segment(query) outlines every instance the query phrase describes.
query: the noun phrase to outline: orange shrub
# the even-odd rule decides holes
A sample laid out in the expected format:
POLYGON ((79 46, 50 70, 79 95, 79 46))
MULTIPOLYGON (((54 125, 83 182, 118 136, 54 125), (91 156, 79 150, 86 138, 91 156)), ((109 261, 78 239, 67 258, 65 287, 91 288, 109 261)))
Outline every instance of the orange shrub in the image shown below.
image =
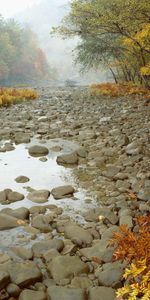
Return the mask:
POLYGON ((6 106, 11 104, 16 103, 20 101, 29 100, 33 100, 37 98, 38 96, 37 92, 33 90, 29 89, 24 89, 0 88, 0 106, 6 106))
POLYGON ((120 84, 110 83, 103 83, 101 84, 92 84, 91 87, 91 94, 96 96, 99 95, 104 95, 112 97, 122 96, 133 95, 145 95, 147 100, 148 99, 150 98, 150 90, 141 86, 138 86, 132 83, 124 83, 120 84))

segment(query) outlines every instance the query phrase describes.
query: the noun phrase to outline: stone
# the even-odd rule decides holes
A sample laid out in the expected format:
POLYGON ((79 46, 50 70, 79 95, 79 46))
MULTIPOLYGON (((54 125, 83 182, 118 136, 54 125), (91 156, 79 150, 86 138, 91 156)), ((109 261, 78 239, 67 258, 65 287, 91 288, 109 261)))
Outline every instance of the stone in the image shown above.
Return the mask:
POLYGON ((47 202, 48 199, 50 195, 50 192, 47 190, 35 190, 37 191, 30 192, 27 197, 27 198, 33 202, 38 203, 43 203, 47 202))
POLYGON ((9 295, 10 296, 16 298, 18 297, 21 292, 21 289, 17 285, 13 283, 9 283, 7 286, 6 290, 9 295))
POLYGON ((47 291, 48 295, 48 299, 51 300, 81 300, 85 300, 87 299, 85 293, 82 289, 77 289, 64 287, 54 286, 50 286, 47 291))
POLYGON ((35 146, 31 146, 28 150, 28 151, 31 156, 38 157, 46 155, 50 152, 49 151, 47 147, 39 145, 33 145, 35 146))
POLYGON ((33 299, 40 300, 47 300, 47 298, 46 294, 42 291, 38 291, 26 289, 23 291, 22 291, 20 295, 18 300, 35 300, 33 299))
POLYGON ((132 228, 133 226, 132 216, 130 215, 122 215, 119 220, 119 224, 120 226, 125 225, 127 225, 127 228, 132 228))
POLYGON ((41 271, 40 270, 34 262, 28 261, 26 262, 19 263, 17 262, 8 262, 4 264, 1 265, 1 270, 7 271, 10 277, 11 282, 16 284, 17 285, 21 288, 24 288, 29 286, 37 282, 41 281, 42 275, 41 271))
POLYGON ((0 252, 0 264, 2 264, 10 260, 11 259, 10 256, 4 253, 0 252))
POLYGON ((97 271, 96 276, 98 277, 99 283, 101 286, 112 287, 116 288, 119 287, 121 282, 124 271, 124 266, 119 262, 114 262, 112 263, 108 263, 104 265, 103 266, 103 270, 97 271))
POLYGON ((140 190, 137 196, 138 198, 139 199, 143 201, 150 201, 150 187, 146 187, 148 188, 140 189, 140 190))
POLYGON ((100 240, 91 247, 83 248, 79 250, 79 251, 81 255, 86 257, 88 260, 92 260, 94 256, 95 257, 97 258, 99 262, 103 262, 107 263, 112 261, 114 250, 113 248, 108 246, 109 245, 109 241, 107 240, 100 240))
POLYGON ((89 270, 88 265, 83 262, 76 256, 71 256, 67 255, 65 256, 56 256, 48 265, 48 270, 55 281, 55 282, 59 282, 61 280, 65 278, 70 278, 70 279, 74 277, 74 275, 78 275, 83 273, 87 273, 89 270))
POLYGON ((10 281, 10 277, 8 272, 6 271, 4 271, 0 270, 0 290, 4 288, 8 285, 10 281))
POLYGON ((29 143, 30 141, 30 135, 26 133, 20 132, 16 133, 15 134, 15 138, 14 136, 15 142, 16 144, 29 143))
POLYGON ((18 183, 26 183, 27 182, 31 180, 27 177, 25 176, 24 176, 19 176, 14 180, 18 183))
POLYGON ((39 257, 43 257, 44 253, 51 249, 55 249, 59 251, 61 251, 63 249, 64 245, 63 241, 59 239, 53 239, 53 240, 37 242, 38 243, 33 244, 32 248, 34 255, 34 256, 39 257))
POLYGON ((20 193, 13 191, 8 193, 8 198, 7 196, 8 201, 13 202, 20 201, 24 199, 24 195, 20 193))
POLYGON ((125 150, 127 155, 134 155, 132 156, 137 155, 141 153, 141 147, 139 147, 138 143, 135 141, 127 145, 126 150, 125 150))
POLYGON ((24 220, 29 219, 29 211, 28 209, 24 207, 19 207, 21 208, 13 209, 9 208, 5 208, 0 211, 0 213, 3 213, 14 217, 20 219, 24 220))
POLYGON ((66 165, 64 164, 70 165, 74 165, 78 164, 78 157, 77 153, 73 152, 75 153, 65 154, 63 154, 57 157, 57 160, 56 160, 58 164, 59 164, 66 165))
POLYGON ((93 282, 87 277, 77 277, 77 276, 73 278, 71 282, 71 286, 75 288, 88 289, 89 289, 90 286, 93 286, 93 282))
POLYGON ((64 198, 71 197, 75 191, 75 190, 72 186, 68 185, 64 186, 57 187, 53 189, 52 189, 51 193, 55 199, 60 199, 64 198))
POLYGON ((115 290, 110 287, 92 287, 91 289, 90 287, 89 294, 89 300, 115 300, 116 298, 115 290))
POLYGON ((106 167, 106 171, 103 171, 103 175, 109 178, 113 178, 114 176, 120 172, 120 167, 113 165, 107 165, 106 167))
POLYGON ((5 191, 0 191, 0 203, 2 203, 6 201, 7 199, 7 197, 5 191))
POLYGON ((14 254, 19 257, 25 260, 31 260, 33 256, 33 253, 31 249, 29 249, 22 247, 11 247, 11 252, 12 250, 14 254))
POLYGON ((45 232, 50 232, 52 230, 51 226, 48 222, 46 218, 46 216, 42 215, 38 215, 34 217, 33 217, 31 222, 32 226, 33 227, 40 230, 40 231, 45 232))
POLYGON ((117 215, 112 211, 111 210, 110 208, 104 207, 102 208, 92 209, 90 210, 86 213, 84 215, 86 221, 99 221, 99 218, 103 217, 107 219, 108 219, 109 222, 114 225, 118 223, 119 219, 117 215))
POLYGON ((86 245, 90 245, 92 242, 93 238, 92 236, 88 231, 81 227, 75 224, 76 225, 69 223, 65 226, 64 231, 65 237, 71 239, 74 243, 75 239, 80 240, 86 245))
POLYGON ((18 221, 18 219, 14 217, 10 216, 6 214, 0 213, 0 230, 9 229, 14 228, 19 226, 18 221))

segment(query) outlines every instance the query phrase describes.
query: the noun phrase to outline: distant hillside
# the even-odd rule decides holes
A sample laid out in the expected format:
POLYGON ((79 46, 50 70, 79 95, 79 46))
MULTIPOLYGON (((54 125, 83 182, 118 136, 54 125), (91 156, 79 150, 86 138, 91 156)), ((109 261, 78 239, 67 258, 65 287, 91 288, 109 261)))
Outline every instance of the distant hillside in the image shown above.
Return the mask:
MULTIPOLYGON (((63 40, 57 37, 52 37, 50 34, 51 28, 54 26, 58 26, 63 17, 66 15, 69 9, 69 0, 42 0, 39 4, 33 6, 29 9, 24 11, 15 17, 19 23, 25 23, 29 25, 33 31, 35 31, 38 36, 40 45, 45 52, 49 61, 51 66, 57 69, 59 79, 74 79, 81 80, 81 75, 79 73, 78 68, 74 66, 73 59, 73 52, 72 52, 75 47, 77 43, 77 39, 71 40, 63 40)), ((92 73, 92 81, 98 78, 100 81, 102 76, 98 75, 94 73, 94 77, 92 73)))

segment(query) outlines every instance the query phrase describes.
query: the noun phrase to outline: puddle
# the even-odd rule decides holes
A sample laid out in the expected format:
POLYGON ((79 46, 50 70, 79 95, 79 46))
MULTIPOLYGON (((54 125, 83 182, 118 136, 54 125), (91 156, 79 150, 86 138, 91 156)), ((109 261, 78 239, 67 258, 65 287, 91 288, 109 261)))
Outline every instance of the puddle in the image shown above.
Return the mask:
POLYGON ((65 153, 76 150, 79 146, 69 141, 57 139, 52 140, 44 143, 49 149, 49 155, 47 156, 48 160, 46 162, 42 162, 37 158, 32 157, 28 154, 28 150, 27 148, 33 144, 39 144, 39 141, 33 139, 30 144, 25 144, 15 145, 15 150, 3 153, 0 153, 0 190, 4 189, 9 188, 13 190, 24 194, 25 198, 24 200, 7 205, 0 205, 0 209, 7 207, 14 209, 20 207, 25 207, 29 208, 33 206, 39 205, 28 200, 27 197, 28 192, 25 188, 30 187, 37 190, 42 189, 52 190, 52 188, 66 184, 73 185, 77 191, 74 195, 76 198, 76 200, 66 198, 61 200, 55 200, 51 195, 49 199, 45 204, 54 204, 63 208, 65 213, 71 214, 72 212, 77 214, 84 211, 93 206, 94 200, 89 204, 85 203, 86 191, 77 187, 73 174, 73 170, 70 168, 68 168, 58 165, 56 161, 57 156, 61 153, 65 153), (21 175, 26 176, 31 180, 29 182, 20 184, 15 182, 15 178, 21 175), (55 146, 59 146, 63 149, 59 152, 55 152, 50 149, 55 146))
MULTIPOLYGON (((65 153, 76 150, 79 146, 71 142, 62 140, 52 140, 43 144, 50 150, 46 162, 41 162, 39 158, 31 157, 28 153, 28 147, 34 144, 40 144, 40 142, 34 139, 28 144, 15 145, 15 150, 3 153, 0 153, 0 191, 4 189, 9 188, 13 190, 24 194, 25 198, 24 200, 7 205, 0 205, 0 210, 6 207, 14 209, 21 207, 25 207, 29 208, 33 206, 40 205, 27 200, 27 192, 26 188, 30 187, 34 189, 46 189, 51 191, 54 187, 71 184, 77 191, 74 195, 76 199, 66 198, 61 200, 55 200, 51 194, 47 202, 42 205, 54 204, 63 208, 63 213, 70 216, 79 223, 83 223, 84 221, 81 213, 96 205, 94 198, 90 204, 85 203, 85 199, 87 196, 87 192, 77 186, 73 173, 73 169, 64 167, 57 164, 56 159, 60 153, 65 153), (15 178, 21 175, 26 176, 31 180, 28 183, 15 183, 15 178), (59 152, 55 152, 50 149, 55 146, 59 146, 63 149, 59 152)), ((0 250, 9 254, 9 250, 11 246, 16 245, 22 246, 26 245, 31 246, 35 241, 30 240, 30 235, 25 232, 23 227, 19 227, 13 229, 0 231, 0 250), (21 240, 17 236, 22 235, 26 238, 21 240)), ((36 240, 44 238, 44 234, 39 234, 36 240)), ((2 146, 5 143, 1 143, 2 146)))

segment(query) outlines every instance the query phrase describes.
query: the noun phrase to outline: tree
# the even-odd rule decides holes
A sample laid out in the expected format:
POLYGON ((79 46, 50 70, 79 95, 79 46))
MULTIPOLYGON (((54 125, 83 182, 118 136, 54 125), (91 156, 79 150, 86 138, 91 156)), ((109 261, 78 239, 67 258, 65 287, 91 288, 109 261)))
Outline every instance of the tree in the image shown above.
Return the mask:
POLYGON ((72 0, 70 8, 70 13, 64 18, 60 27, 54 28, 54 33, 61 34, 62 37, 66 38, 78 35, 80 38, 80 42, 77 48, 77 60, 85 66, 101 65, 103 63, 114 73, 115 77, 119 79, 138 81, 148 84, 148 79, 144 78, 142 74, 143 70, 142 68, 146 66, 149 61, 150 51, 150 32, 149 28, 150 24, 150 2, 147 0, 129 0, 125 1, 121 0, 72 0))

